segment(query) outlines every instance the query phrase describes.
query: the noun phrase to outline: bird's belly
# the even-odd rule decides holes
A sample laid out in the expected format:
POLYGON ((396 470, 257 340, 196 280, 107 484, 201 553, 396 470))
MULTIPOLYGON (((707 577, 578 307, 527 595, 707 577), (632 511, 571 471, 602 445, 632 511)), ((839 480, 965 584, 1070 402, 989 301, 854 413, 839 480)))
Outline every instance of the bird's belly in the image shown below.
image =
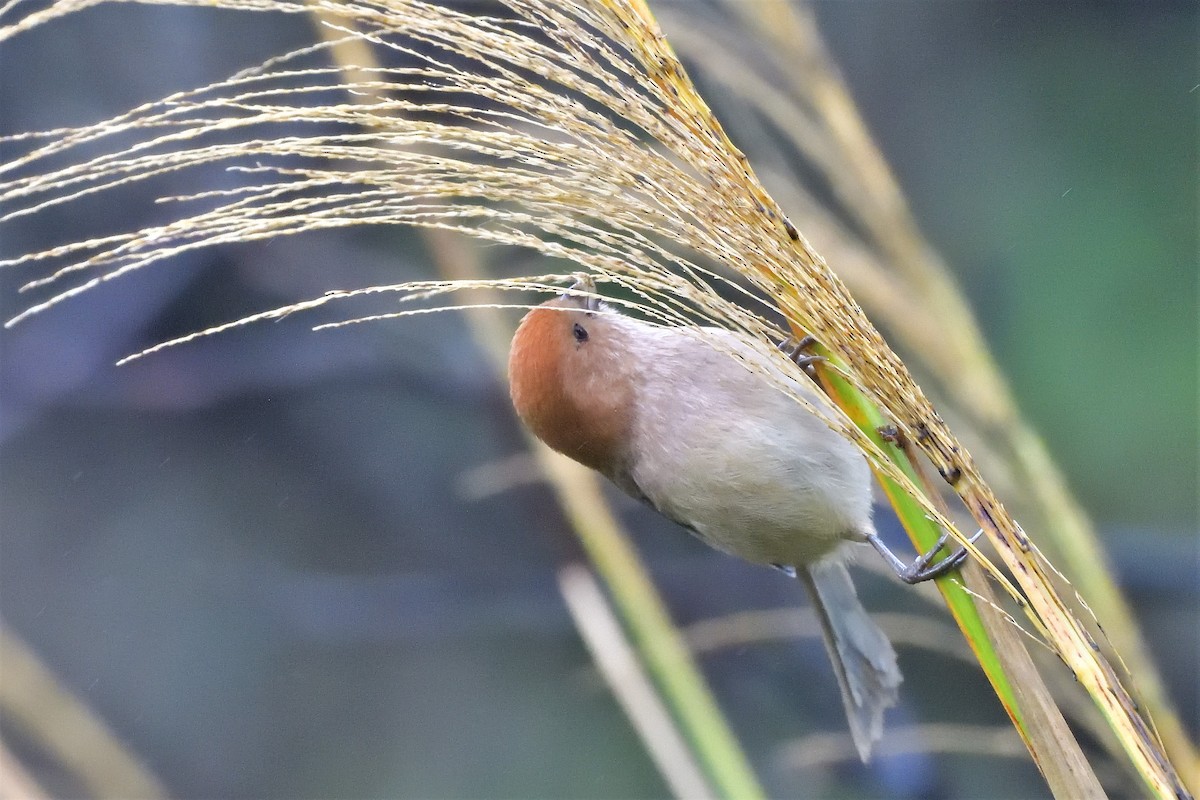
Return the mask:
POLYGON ((786 505, 771 497, 756 497, 742 493, 734 497, 722 498, 719 493, 711 493, 705 498, 667 510, 668 515, 681 520, 696 520, 688 526, 710 546, 754 563, 789 565, 801 565, 811 563, 830 553, 843 541, 853 535, 831 509, 801 494, 792 496, 786 505))
POLYGON ((732 448, 728 437, 722 437, 720 445, 709 447, 703 437, 692 437, 690 444, 650 453, 633 471, 633 476, 644 496, 663 513, 690 528, 711 546, 755 563, 797 565, 811 563, 830 553, 845 539, 862 539, 864 524, 869 526, 869 494, 864 521, 848 518, 845 494, 853 483, 869 480, 865 461, 848 445, 832 459, 827 449, 814 455, 779 449, 772 440, 756 441, 752 435, 741 437, 732 448))

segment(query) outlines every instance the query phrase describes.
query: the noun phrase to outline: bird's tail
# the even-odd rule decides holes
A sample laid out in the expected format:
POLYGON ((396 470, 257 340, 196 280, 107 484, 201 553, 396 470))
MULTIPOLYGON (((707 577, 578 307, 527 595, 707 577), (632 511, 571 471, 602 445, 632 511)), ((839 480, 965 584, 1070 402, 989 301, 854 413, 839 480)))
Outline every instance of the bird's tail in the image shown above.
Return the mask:
POLYGON ((894 651, 886 635, 870 617, 858 598, 848 570, 840 561, 828 560, 797 569, 796 574, 807 589, 822 627, 825 644, 834 667, 854 743, 863 762, 869 761, 872 747, 882 734, 883 711, 897 702, 897 690, 902 680, 894 651))

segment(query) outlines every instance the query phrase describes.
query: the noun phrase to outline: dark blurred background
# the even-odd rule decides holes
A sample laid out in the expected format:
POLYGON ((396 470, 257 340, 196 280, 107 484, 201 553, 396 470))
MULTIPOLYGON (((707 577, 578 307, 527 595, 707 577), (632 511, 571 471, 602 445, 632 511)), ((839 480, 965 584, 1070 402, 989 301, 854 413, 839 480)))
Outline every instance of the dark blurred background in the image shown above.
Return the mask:
MULTIPOLYGON (((576 550, 547 489, 530 483, 489 495, 481 474, 524 449, 505 394, 456 312, 313 334, 306 316, 246 328, 115 369, 115 359, 178 334, 327 291, 434 275, 420 241, 408 231, 361 229, 210 250, 114 282, 0 335, 0 614, 180 797, 650 797, 666 790, 592 667, 558 595, 553 568, 576 550)), ((823 32, 927 234, 954 268, 1027 414, 1045 437, 1103 537, 1193 736, 1198 730, 1197 387, 1197 123, 1200 15, 1193 3, 886 2, 819 3, 823 32)), ((0 134, 91 123, 175 90, 201 85, 313 40, 305 17, 117 5, 90 10, 18 37, 0 51, 0 134)), ((797 770, 781 756, 790 738, 845 725, 820 643, 810 640, 719 652, 702 663, 772 796, 1019 797, 1045 794, 1027 762, 908 756, 826 770, 797 770)), ((800 593, 785 578, 712 553, 638 507, 615 498, 681 623, 735 610, 800 604, 800 593)), ((168 218, 151 199, 196 188, 167 178, 124 200, 66 207, 0 227, 0 258, 168 218)), ((905 704, 888 723, 940 720, 1003 724, 1003 715, 981 678, 956 661, 905 649, 905 704)), ((902 589, 864 575, 861 590, 869 607, 914 607, 902 589)), ((25 268, 0 271, 0 307, 6 318, 25 306, 15 287, 37 273, 25 268)), ((531 254, 492 249, 510 274, 544 269, 531 254)))

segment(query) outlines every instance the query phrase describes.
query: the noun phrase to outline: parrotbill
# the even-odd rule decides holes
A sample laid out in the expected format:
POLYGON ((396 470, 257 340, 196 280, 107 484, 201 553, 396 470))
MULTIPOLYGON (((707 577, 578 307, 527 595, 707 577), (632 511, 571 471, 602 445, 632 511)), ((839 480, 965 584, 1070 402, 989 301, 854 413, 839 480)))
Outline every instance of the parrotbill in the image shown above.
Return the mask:
POLYGON ((594 295, 571 292, 543 303, 526 314, 512 341, 509 370, 512 401, 520 418, 535 435, 552 448, 593 469, 716 548, 746 560, 792 571, 806 588, 820 622, 858 754, 865 762, 882 732, 883 711, 895 703, 901 678, 892 644, 860 603, 844 561, 848 543, 872 543, 909 583, 930 577, 961 561, 959 553, 929 568, 930 553, 908 568, 881 543, 872 522, 872 475, 865 458, 853 445, 779 387, 816 402, 817 384, 802 375, 784 374, 770 345, 724 329, 654 325, 620 313, 594 295))

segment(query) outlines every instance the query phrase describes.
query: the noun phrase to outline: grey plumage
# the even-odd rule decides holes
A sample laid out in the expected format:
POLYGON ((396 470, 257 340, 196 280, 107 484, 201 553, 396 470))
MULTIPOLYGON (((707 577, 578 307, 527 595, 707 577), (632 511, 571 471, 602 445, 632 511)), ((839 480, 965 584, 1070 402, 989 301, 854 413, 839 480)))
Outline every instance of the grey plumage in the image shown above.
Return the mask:
POLYGON ((839 560, 825 560, 797 569, 795 573, 808 592, 813 607, 821 624, 824 641, 836 674, 855 746, 863 763, 869 761, 873 744, 881 737, 884 710, 896 703, 902 677, 897 665, 896 655, 886 635, 871 618, 859 600, 847 569, 839 560))

